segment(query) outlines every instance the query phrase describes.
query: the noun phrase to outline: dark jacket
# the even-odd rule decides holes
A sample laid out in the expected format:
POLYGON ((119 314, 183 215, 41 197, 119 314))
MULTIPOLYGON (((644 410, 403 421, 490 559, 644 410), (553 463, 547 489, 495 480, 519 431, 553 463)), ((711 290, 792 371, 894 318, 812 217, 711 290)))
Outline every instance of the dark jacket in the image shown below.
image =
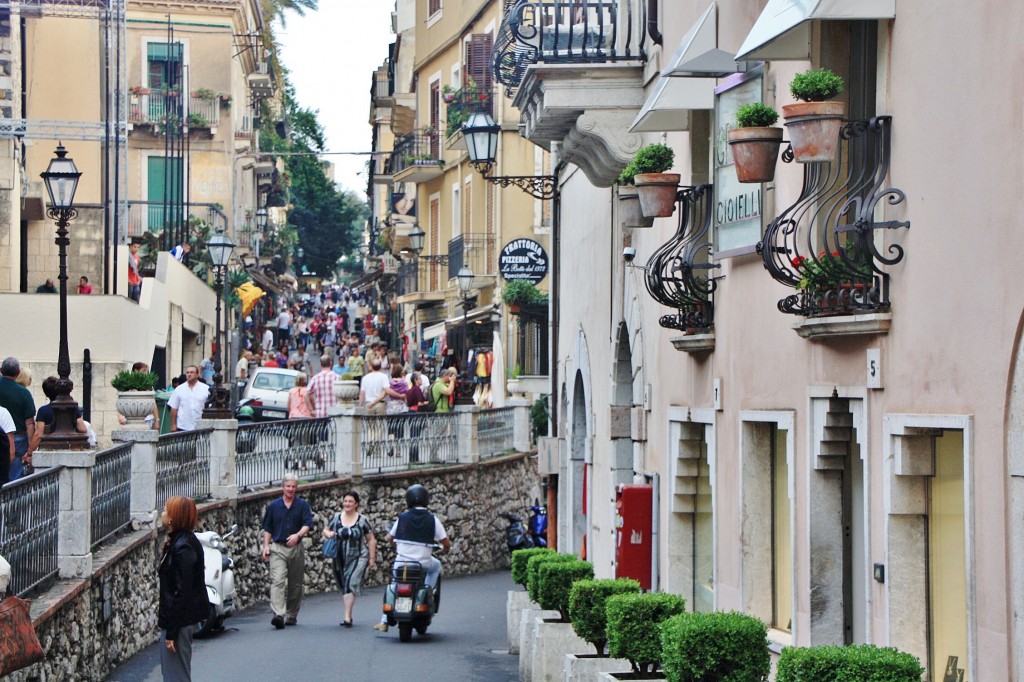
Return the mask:
POLYGON ((166 640, 176 640, 180 629, 198 622, 208 617, 210 607, 205 582, 204 555, 201 544, 193 532, 177 532, 172 535, 170 547, 162 557, 159 569, 160 595, 158 618, 158 626, 166 631, 166 640))

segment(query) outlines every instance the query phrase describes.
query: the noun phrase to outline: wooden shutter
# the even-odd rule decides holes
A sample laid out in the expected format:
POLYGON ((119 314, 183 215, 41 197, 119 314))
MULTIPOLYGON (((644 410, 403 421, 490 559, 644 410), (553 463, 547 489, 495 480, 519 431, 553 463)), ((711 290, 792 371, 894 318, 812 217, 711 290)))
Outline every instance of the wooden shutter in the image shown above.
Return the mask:
POLYGON ((442 0, 429 0, 428 7, 428 16, 431 16, 441 11, 442 5, 442 0))
POLYGON ((433 158, 440 159, 439 149, 440 129, 440 82, 434 81, 430 87, 430 127, 436 132, 430 139, 430 150, 433 158))
MULTIPOLYGON (((430 254, 440 254, 440 203, 438 198, 433 198, 429 200, 429 220, 428 224, 430 243, 430 254)), ((440 283, 438 259, 430 259, 430 274, 429 291, 436 291, 440 290, 440 283)))
POLYGON ((466 45, 466 59, 463 71, 464 85, 469 83, 470 78, 475 83, 478 91, 489 95, 486 109, 487 113, 493 115, 493 108, 490 99, 493 95, 492 62, 491 58, 493 39, 490 33, 483 34, 471 34, 470 39, 466 45))

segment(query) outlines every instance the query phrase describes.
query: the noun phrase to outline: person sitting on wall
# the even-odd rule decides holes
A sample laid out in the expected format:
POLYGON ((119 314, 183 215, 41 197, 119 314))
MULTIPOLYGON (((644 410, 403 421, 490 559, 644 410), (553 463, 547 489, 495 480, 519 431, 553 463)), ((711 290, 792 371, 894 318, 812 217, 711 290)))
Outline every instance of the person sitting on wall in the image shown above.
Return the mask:
POLYGON ((54 284, 53 279, 47 279, 45 283, 37 287, 36 293, 50 293, 54 294, 58 293, 58 291, 54 284))

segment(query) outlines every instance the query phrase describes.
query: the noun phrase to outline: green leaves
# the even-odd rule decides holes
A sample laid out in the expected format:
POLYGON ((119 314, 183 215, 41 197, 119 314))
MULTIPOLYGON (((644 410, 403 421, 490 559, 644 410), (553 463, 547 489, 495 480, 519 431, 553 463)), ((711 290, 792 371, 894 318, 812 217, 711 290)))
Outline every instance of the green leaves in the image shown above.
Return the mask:
POLYGON ((568 611, 574 630, 581 638, 594 645, 599 656, 603 656, 607 638, 606 624, 607 620, 606 607, 608 598, 617 594, 640 593, 641 587, 638 581, 622 578, 621 579, 579 580, 573 583, 569 595, 568 611))
POLYGON ((514 582, 524 587, 527 587, 527 563, 531 557, 546 553, 553 554, 554 550, 544 547, 533 548, 514 550, 511 555, 511 576, 514 582))
POLYGON ((578 580, 592 579, 594 575, 593 567, 590 563, 580 560, 561 562, 546 562, 539 567, 538 572, 539 597, 538 602, 542 608, 559 611, 563 622, 569 622, 569 607, 570 591, 574 583, 578 580))
POLYGON ((778 663, 777 682, 919 682, 924 670, 917 658, 910 654, 891 648, 883 648, 869 645, 842 647, 830 646, 806 647, 790 647, 783 649, 778 663))
POLYGON ((826 101, 832 99, 843 92, 844 87, 843 78, 825 67, 819 69, 798 73, 790 83, 790 92, 795 99, 808 102, 826 101))
POLYGON ((650 672, 656 670, 662 659, 662 644, 658 625, 669 617, 683 612, 686 600, 676 595, 661 593, 619 594, 608 597, 606 607, 609 656, 629 659, 635 672, 650 672))
POLYGON ((744 613, 683 613, 665 621, 660 628, 664 670, 667 679, 677 682, 760 682, 768 679, 770 668, 770 655, 768 650, 766 625, 756 618, 744 613))

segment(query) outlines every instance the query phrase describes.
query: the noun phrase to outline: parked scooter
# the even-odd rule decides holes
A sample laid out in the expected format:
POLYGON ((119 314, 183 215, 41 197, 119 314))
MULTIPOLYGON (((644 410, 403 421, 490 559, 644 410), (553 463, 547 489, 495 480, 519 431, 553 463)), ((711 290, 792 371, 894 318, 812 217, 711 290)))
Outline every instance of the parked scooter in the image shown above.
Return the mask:
POLYGON ((420 635, 425 635, 433 617, 439 610, 441 591, 441 577, 439 576, 433 591, 425 584, 426 570, 419 562, 401 562, 394 565, 392 569, 392 578, 385 591, 384 597, 383 610, 387 617, 387 623, 391 626, 398 625, 400 642, 410 642, 413 629, 420 635))
POLYGON ((238 524, 233 524, 229 532, 222 537, 214 531, 195 533, 203 548, 204 552, 205 578, 210 606, 210 612, 207 618, 197 624, 194 637, 203 638, 215 631, 223 630, 223 621, 235 612, 235 603, 236 591, 233 570, 233 560, 225 553, 226 547, 224 541, 236 533, 238 529, 238 524))
POLYGON ((547 547, 548 514, 545 506, 540 505, 539 501, 535 500, 535 504, 530 508, 531 514, 528 523, 530 537, 531 537, 535 547, 547 547))
POLYGON ((535 546, 533 539, 526 529, 521 518, 509 512, 504 512, 498 515, 507 520, 509 525, 505 528, 506 542, 510 553, 516 550, 531 548, 535 546))

